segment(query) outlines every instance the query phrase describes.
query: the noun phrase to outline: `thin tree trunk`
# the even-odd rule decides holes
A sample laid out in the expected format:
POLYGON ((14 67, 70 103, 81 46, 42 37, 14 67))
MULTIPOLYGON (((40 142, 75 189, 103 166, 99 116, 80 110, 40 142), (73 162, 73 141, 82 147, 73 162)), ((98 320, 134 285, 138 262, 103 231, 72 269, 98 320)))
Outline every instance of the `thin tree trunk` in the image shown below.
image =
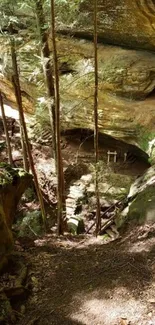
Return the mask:
MULTIPOLYGON (((19 121, 20 129, 21 143, 23 159, 23 167, 28 173, 29 171, 29 166, 27 154, 25 141, 24 136, 22 125, 20 113, 19 107, 20 105, 20 99, 18 95, 18 88, 17 90, 14 84, 14 80, 12 77, 12 82, 14 87, 16 100, 17 102, 19 114, 19 121)), ((11 52, 14 52, 15 54, 14 61, 12 57, 13 68, 15 71, 15 66, 17 66, 17 64, 15 48, 14 40, 10 38, 11 44, 11 52)), ((12 23, 10 23, 9 28, 10 35, 12 35, 13 31, 13 27, 12 23)), ((17 68, 17 75, 18 73, 18 66, 17 68)), ((21 104, 22 102, 22 96, 21 98, 21 104)), ((19 86, 20 88, 20 85, 19 86)))
POLYGON ((100 205, 99 189, 98 182, 98 165, 99 157, 98 138, 98 60, 97 41, 97 0, 94 0, 94 54, 95 74, 95 79, 94 102, 94 140, 95 160, 95 184, 96 204, 96 235, 97 235, 101 228, 101 224, 100 205))
POLYGON ((11 53, 12 57, 13 77, 13 83, 15 91, 15 94, 19 111, 20 120, 23 134, 24 134, 25 141, 27 153, 28 155, 30 167, 34 178, 34 181, 37 194, 40 205, 44 227, 46 230, 46 214, 44 206, 43 198, 42 197, 41 190, 40 190, 37 176, 34 164, 32 155, 29 141, 27 133, 27 131, 24 114, 23 112, 22 99, 20 85, 18 70, 16 54, 15 47, 14 39, 11 39, 11 53))
MULTIPOLYGON (((13 79, 12 77, 12 82, 14 87, 15 95, 17 103, 19 114, 20 133, 21 139, 21 143, 23 159, 23 167, 28 173, 29 171, 29 166, 27 154, 25 141, 24 136, 20 111, 20 108, 19 108, 22 104, 22 98, 19 98, 22 96, 19 96, 19 88, 16 87, 16 84, 18 84, 15 79, 15 73, 13 79)), ((15 47, 14 40, 11 40, 11 48, 12 56, 13 70, 16 71, 17 69, 17 75, 18 73, 17 63, 15 51, 15 47)), ((11 29, 13 28, 11 27, 10 27, 11 29)), ((20 85, 19 86, 20 88, 20 85)))
MULTIPOLYGON (((23 167, 28 173, 29 171, 29 166, 27 154, 25 141, 24 140, 24 134, 23 132, 21 119, 19 116, 20 133, 21 137, 21 143, 23 158, 23 167)), ((19 95, 15 95, 17 99, 17 97, 19 95)), ((15 85, 14 88, 15 90, 15 85)))
POLYGON ((62 234, 63 233, 64 223, 63 213, 65 208, 64 180, 63 167, 62 157, 61 153, 60 136, 60 102, 59 81, 59 75, 58 66, 57 51, 56 42, 55 37, 56 39, 55 26, 55 15, 54 0, 51 0, 51 22, 52 32, 53 54, 54 72, 55 88, 54 86, 55 92, 55 97, 54 95, 55 101, 55 115, 56 137, 56 152, 57 164, 56 162, 57 170, 57 231, 58 235, 62 234))
POLYGON ((43 1, 41 0, 36 0, 36 14, 38 22, 38 27, 40 35, 41 44, 41 48, 43 63, 43 68, 46 85, 47 89, 48 101, 48 105, 50 120, 52 135, 52 143, 53 155, 55 159, 55 166, 56 164, 56 142, 55 133, 56 135, 55 128, 56 130, 55 121, 55 117, 54 96, 54 82, 52 65, 51 64, 50 51, 48 43, 48 35, 47 31, 45 27, 45 18, 43 8, 43 1))
POLYGON ((7 126, 7 123, 5 113, 3 102, 3 99, 1 91, 0 93, 0 101, 1 111, 3 123, 4 129, 6 140, 8 155, 8 161, 12 166, 13 164, 13 162, 12 153, 10 141, 9 134, 7 126))
MULTIPOLYGON (((23 131, 21 118, 20 113, 19 111, 19 120, 20 128, 21 144, 22 149, 23 161, 23 165, 24 171, 25 169, 28 173, 29 171, 29 166, 27 154, 25 141, 24 139, 24 135, 23 131)), ((13 77, 12 82, 14 87, 16 100, 17 100, 18 110, 19 110, 20 103, 18 95, 18 91, 15 86, 15 81, 13 77)))

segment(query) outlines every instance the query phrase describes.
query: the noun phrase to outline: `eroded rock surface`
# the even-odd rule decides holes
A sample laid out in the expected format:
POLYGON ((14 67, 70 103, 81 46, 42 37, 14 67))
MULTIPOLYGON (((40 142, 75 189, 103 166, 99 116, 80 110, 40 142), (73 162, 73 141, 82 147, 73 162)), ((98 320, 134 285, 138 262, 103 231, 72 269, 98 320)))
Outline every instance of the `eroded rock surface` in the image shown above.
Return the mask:
POLYGON ((103 88, 106 92, 109 91, 113 94, 126 97, 130 99, 145 99, 155 88, 155 55, 148 52, 142 52, 127 50, 129 51, 122 51, 122 53, 118 53, 112 54, 112 49, 109 48, 109 58, 104 61, 99 63, 99 68, 100 70, 99 75, 101 79, 103 84, 103 88))
MULTIPOLYGON (((155 5, 153 0, 112 0, 98 0, 98 36, 100 40, 108 44, 122 45, 127 47, 134 48, 138 48, 151 50, 155 50, 155 5)), ((93 0, 85 0, 80 3, 78 10, 75 12, 76 16, 78 11, 78 18, 73 16, 73 20, 67 24, 64 19, 64 31, 68 31, 72 34, 82 37, 92 38, 93 32, 93 12, 94 4, 93 0)), ((69 0, 68 1, 67 5, 69 5, 69 0)))
MULTIPOLYGON (((154 110, 155 74, 155 54, 150 52, 131 50, 113 46, 107 46, 99 44, 98 49, 99 83, 98 109, 99 129, 101 133, 105 133, 123 141, 137 145, 142 149, 146 151, 148 142, 154 138, 155 121, 154 110)), ((93 95, 94 83, 94 51, 92 42, 70 38, 66 38, 60 37, 57 41, 59 62, 60 82, 61 108, 61 126, 62 130, 78 128, 88 128, 93 130, 94 126, 94 117, 93 113, 94 103, 93 95)), ((0 80, 0 88, 7 100, 15 104, 15 99, 12 87, 3 76, 0 80)), ((45 95, 45 88, 38 89, 38 81, 43 80, 43 75, 37 71, 36 76, 37 83, 32 82, 34 99, 43 99, 45 95)), ((49 126, 49 121, 48 110, 45 109, 46 104, 44 100, 43 105, 44 113, 41 117, 44 126, 43 131, 46 132, 49 126)), ((21 80, 25 81, 27 88, 26 93, 32 95, 29 91, 32 87, 26 82, 28 77, 25 73, 24 58, 21 67, 21 80)), ((33 111, 33 102, 27 100, 23 102, 24 111, 33 111)), ((29 74, 34 82, 34 65, 29 65, 30 70, 29 74)), ((34 56, 34 47, 29 53, 30 61, 34 56)), ((37 113, 40 119, 40 112, 41 102, 38 100, 38 111, 37 113)), ((51 42, 49 42, 51 47, 52 52, 51 42)), ((37 131, 37 138, 39 136, 37 131)))
MULTIPOLYGON (((16 98, 15 96, 14 89, 13 85, 9 79, 9 78, 0 73, 0 91, 2 92, 4 100, 4 102, 11 105, 11 107, 13 107, 17 108, 16 98)), ((29 87, 24 87, 24 84, 22 88, 26 90, 22 90, 22 96, 23 108, 26 113, 28 113, 32 114, 34 111, 34 102, 33 98, 29 95, 27 89, 29 87)), ((29 90, 30 92, 30 89, 29 90)))

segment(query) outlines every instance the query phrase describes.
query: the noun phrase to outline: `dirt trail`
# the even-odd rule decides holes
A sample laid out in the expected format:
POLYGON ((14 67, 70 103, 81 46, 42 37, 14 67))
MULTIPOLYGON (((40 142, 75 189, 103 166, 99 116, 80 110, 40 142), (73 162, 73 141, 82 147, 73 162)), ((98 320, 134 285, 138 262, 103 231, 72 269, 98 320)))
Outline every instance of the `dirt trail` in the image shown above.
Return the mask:
POLYGON ((132 235, 128 233, 124 238, 104 246, 100 240, 92 237, 86 237, 82 241, 80 238, 70 237, 63 239, 58 239, 49 235, 43 240, 39 240, 35 242, 36 247, 29 248, 24 254, 30 270, 29 274, 33 285, 32 293, 27 303, 25 317, 19 321, 18 325, 50 325, 64 324, 77 325, 115 325, 119 324, 128 325, 155 325, 155 267, 154 263, 155 251, 155 229, 146 232, 141 228, 137 228, 132 235))

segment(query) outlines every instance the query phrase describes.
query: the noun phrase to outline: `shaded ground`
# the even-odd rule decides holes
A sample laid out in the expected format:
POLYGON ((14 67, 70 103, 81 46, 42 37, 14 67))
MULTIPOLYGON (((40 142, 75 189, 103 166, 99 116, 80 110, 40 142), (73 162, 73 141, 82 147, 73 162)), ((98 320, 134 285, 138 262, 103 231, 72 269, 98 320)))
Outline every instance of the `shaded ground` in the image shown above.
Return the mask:
POLYGON ((32 292, 26 305, 26 312, 24 317, 19 320, 18 325, 48 324, 93 325, 101 324, 106 325, 126 324, 139 325, 148 325, 155 324, 155 267, 154 263, 155 251, 155 229, 147 227, 145 229, 141 227, 117 241, 104 245, 97 239, 91 237, 83 238, 67 237, 63 239, 57 239, 49 235, 45 238, 35 242, 36 247, 30 247, 24 253, 25 258, 29 266, 29 274, 32 284, 32 292))

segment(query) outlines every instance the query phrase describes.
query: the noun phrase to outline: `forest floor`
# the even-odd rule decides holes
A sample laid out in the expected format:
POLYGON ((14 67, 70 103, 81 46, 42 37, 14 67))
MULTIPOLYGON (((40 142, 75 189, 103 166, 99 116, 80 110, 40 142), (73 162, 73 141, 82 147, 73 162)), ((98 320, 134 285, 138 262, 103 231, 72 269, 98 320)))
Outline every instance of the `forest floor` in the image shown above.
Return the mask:
POLYGON ((19 320, 18 325, 59 325, 63 324, 78 325, 128 325, 155 325, 155 227, 150 227, 146 226, 137 228, 129 232, 129 230, 116 241, 104 245, 102 241, 92 236, 78 237, 80 236, 58 238, 48 235, 41 239, 35 241, 35 245, 27 247, 23 247, 24 251, 22 254, 29 269, 29 280, 32 284, 32 291, 26 304, 26 308, 25 315, 19 320))

